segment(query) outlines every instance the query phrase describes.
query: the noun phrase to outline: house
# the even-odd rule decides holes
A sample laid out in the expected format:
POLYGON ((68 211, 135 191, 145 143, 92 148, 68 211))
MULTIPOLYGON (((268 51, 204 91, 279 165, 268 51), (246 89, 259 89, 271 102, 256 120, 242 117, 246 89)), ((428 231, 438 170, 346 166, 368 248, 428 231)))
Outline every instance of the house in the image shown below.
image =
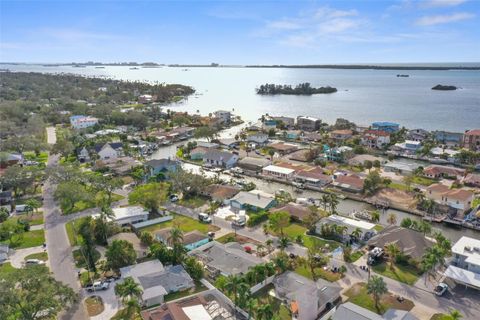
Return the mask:
POLYGON ((298 116, 297 119, 297 127, 299 130, 306 131, 318 131, 321 125, 321 120, 317 118, 306 116, 298 116))
POLYGON ((120 281, 124 280, 125 278, 132 277, 142 290, 142 301, 144 306, 148 307, 165 302, 164 301, 164 297, 168 294, 186 290, 194 287, 195 285, 193 280, 181 265, 164 266, 158 259, 145 262, 121 268, 120 269, 122 277, 120 281))
POLYGON ((346 232, 342 235, 345 242, 349 241, 351 237, 352 232, 357 229, 361 230, 362 234, 360 237, 362 241, 366 241, 376 234, 376 230, 375 229, 376 225, 372 223, 361 220, 353 219, 338 215, 330 215, 320 220, 316 225, 316 232, 321 235, 322 231, 322 225, 331 225, 342 226, 346 227, 346 232))
POLYGON ((303 205, 292 202, 289 203, 281 207, 272 209, 271 212, 288 212, 292 218, 298 221, 302 221, 308 217, 311 213, 311 210, 303 205))
POLYGON ((465 176, 467 170, 448 166, 435 165, 431 165, 423 169, 423 175, 430 178, 434 179, 445 178, 456 179, 460 180, 461 179, 465 176))
POLYGON ((220 146, 231 149, 234 148, 239 145, 240 141, 237 140, 233 138, 224 138, 222 139, 214 140, 219 143, 220 146))
POLYGON ((463 146, 468 149, 472 151, 480 151, 480 129, 476 129, 472 130, 469 130, 464 133, 463 146))
POLYGON ((374 149, 380 149, 389 144, 390 144, 390 133, 385 131, 377 130, 365 130, 361 138, 361 144, 364 146, 374 149))
POLYGON ((270 165, 268 166, 263 168, 262 171, 262 175, 266 177, 270 177, 285 180, 291 180, 295 171, 295 170, 288 168, 278 166, 274 165, 270 165))
POLYGON ((125 226, 136 223, 141 222, 148 220, 149 212, 143 208, 139 206, 128 206, 126 207, 120 207, 112 209, 114 216, 110 220, 121 226, 125 226))
POLYGON ((297 150, 298 150, 298 146, 294 144, 287 143, 283 143, 279 142, 281 143, 273 143, 268 145, 269 148, 273 149, 273 150, 281 155, 285 155, 293 152, 297 150))
POLYGON ((444 273, 447 278, 451 279, 456 283, 480 290, 480 240, 464 236, 462 236, 451 248, 453 258, 451 264, 444 273))
POLYGON ((94 126, 94 125, 98 124, 99 120, 98 118, 87 116, 79 115, 75 115, 70 117, 70 122, 71 126, 75 129, 82 129, 94 126))
POLYGON ((436 142, 445 146, 452 147, 458 147, 462 146, 463 142, 463 133, 459 133, 443 131, 434 131, 433 134, 434 139, 436 142))
POLYGON ((90 155, 86 147, 83 147, 77 151, 77 158, 80 163, 84 163, 90 161, 90 155))
POLYGON ((231 112, 223 110, 218 110, 213 113, 215 117, 221 119, 221 122, 224 124, 230 124, 232 115, 231 112))
POLYGON ((331 148, 329 146, 325 145, 324 146, 324 155, 326 159, 331 161, 342 162, 346 161, 353 156, 353 150, 352 148, 348 146, 344 146, 331 148))
POLYGON ((8 244, 1 244, 0 242, 0 266, 3 263, 7 260, 8 260, 10 249, 8 244))
POLYGON ((191 251, 188 254, 203 263, 211 278, 215 278, 220 275, 226 276, 244 274, 251 268, 257 265, 266 262, 260 258, 245 252, 243 246, 235 242, 224 244, 214 241, 212 241, 191 251))
POLYGON ((466 175, 462 182, 466 185, 469 186, 480 188, 480 174, 472 173, 470 173, 466 175))
POLYGON ((235 166, 239 158, 237 154, 232 153, 224 151, 216 150, 208 150, 203 157, 203 161, 206 166, 219 167, 229 169, 235 166))
POLYGON ((420 166, 419 164, 415 163, 404 162, 398 161, 387 162, 383 167, 384 171, 389 172, 394 172, 398 174, 406 176, 407 175, 412 175, 420 166))
POLYGON ((368 241, 367 244, 370 248, 378 247, 383 248, 389 244, 395 243, 403 254, 417 261, 420 261, 425 252, 429 247, 433 246, 434 242, 423 235, 423 233, 407 228, 400 227, 395 225, 389 225, 382 230, 368 241))
POLYGON ((197 147, 202 147, 208 149, 214 149, 219 148, 219 144, 217 143, 208 142, 204 141, 196 141, 197 145, 197 147))
POLYGON ((146 104, 151 103, 153 102, 153 98, 152 95, 147 94, 143 94, 143 95, 138 96, 138 102, 142 104, 146 104))
POLYGON ((450 209, 452 213, 464 213, 471 208, 474 197, 474 193, 465 189, 451 189, 447 186, 442 184, 432 184, 426 188, 426 197, 433 200, 438 204, 446 206, 450 209))
POLYGON ((19 165, 23 165, 24 161, 24 158, 22 154, 14 153, 12 153, 0 152, 0 168, 5 168, 14 165, 18 164, 19 165))
POLYGON ((203 189, 202 194, 208 197, 214 201, 221 203, 225 203, 229 202, 228 198, 229 199, 233 197, 240 192, 240 189, 234 186, 228 185, 215 184, 207 186, 206 186, 204 190, 203 189))
POLYGON ((297 171, 294 175, 294 181, 305 184, 309 186, 316 187, 322 187, 332 182, 332 177, 323 173, 323 169, 318 166, 313 167, 309 167, 308 169, 304 169, 297 171))
POLYGON ((257 190, 253 190, 248 192, 242 191, 230 199, 230 205, 235 209, 239 210, 243 210, 250 209, 255 211, 260 210, 267 210, 271 208, 276 205, 276 201, 274 196, 270 194, 257 190))
POLYGON ((112 236, 107 239, 108 244, 111 245, 113 241, 118 240, 123 240, 127 241, 133 245, 134 251, 136 252, 137 260, 146 256, 148 252, 148 246, 142 244, 140 240, 136 234, 132 232, 121 232, 112 236))
POLYGON ((235 320, 247 320, 247 315, 235 308, 231 301, 216 289, 211 289, 180 299, 175 300, 154 308, 141 311, 141 316, 143 320, 235 320))
POLYGON ((237 165, 241 168, 247 170, 257 172, 261 172, 262 168, 270 164, 272 162, 268 160, 263 158, 248 157, 246 157, 239 160, 237 165))
POLYGON ((191 150, 189 154, 191 160, 203 160, 203 159, 205 155, 209 150, 208 148, 202 147, 198 147, 197 145, 197 147, 191 150))
POLYGON ((7 190, 5 191, 0 191, 0 205, 7 205, 11 203, 13 198, 12 194, 13 194, 11 190, 7 190))
MULTIPOLYGON (((197 230, 192 231, 184 234, 182 239, 182 243, 187 251, 189 251, 199 247, 209 242, 209 237, 197 230)), ((172 228, 164 228, 155 233, 155 239, 162 242, 166 245, 171 245, 168 239, 169 239, 171 232, 172 228)))
POLYGON ((399 131, 399 125, 398 123, 388 122, 373 122, 371 126, 373 130, 382 131, 384 131, 390 133, 394 133, 398 131, 399 131))
POLYGON ((323 137, 320 133, 314 132, 304 132, 301 138, 304 142, 318 142, 322 140, 323 138, 323 137))
POLYGON ((316 320, 322 312, 332 309, 336 303, 340 298, 340 293, 343 289, 337 284, 321 279, 317 280, 316 282, 291 271, 287 271, 274 278, 273 283, 275 290, 275 295, 287 305, 296 319, 301 320, 316 320))
POLYGON ((330 138, 334 140, 339 142, 344 141, 351 138, 353 135, 353 131, 348 129, 344 129, 342 130, 334 130, 330 132, 330 138))
POLYGON ((279 116, 269 116, 270 119, 275 121, 277 125, 283 124, 285 127, 290 128, 294 127, 295 123, 295 119, 291 117, 279 116))
POLYGON ((361 166, 365 165, 365 162, 368 161, 372 163, 372 164, 376 161, 377 161, 381 164, 386 162, 386 160, 380 157, 378 157, 366 154, 360 154, 362 155, 357 155, 352 158, 348 160, 348 164, 352 166, 361 166))
POLYGON ((145 162, 145 166, 147 170, 147 176, 149 177, 153 177, 161 173, 164 174, 174 172, 178 169, 179 163, 176 161, 169 159, 164 158, 162 159, 156 159, 145 162))
POLYGON ((399 155, 415 155, 418 150, 420 150, 421 146, 421 142, 420 141, 406 140, 405 142, 397 143, 393 146, 392 145, 391 150, 395 153, 399 155))
POLYGON ((406 137, 407 140, 422 142, 428 138, 430 134, 429 131, 422 129, 411 129, 413 130, 408 130, 406 137))
POLYGON ((98 156, 100 160, 115 159, 122 156, 123 154, 123 143, 119 142, 113 142, 111 143, 99 144, 95 145, 94 149, 98 156))
POLYGON ((408 311, 390 308, 382 315, 380 315, 362 307, 350 302, 346 302, 337 307, 336 311, 331 318, 333 320, 420 320, 408 311))
POLYGON ((254 133, 247 136, 247 141, 249 142, 253 142, 260 145, 263 145, 268 142, 269 137, 268 134, 262 133, 254 133))
POLYGON ((98 160, 95 164, 95 168, 107 168, 115 174, 122 176, 128 174, 132 169, 136 167, 141 166, 141 162, 131 157, 121 157, 117 158, 104 160, 98 160))
POLYGON ((349 174, 351 175, 334 175, 332 185, 336 187, 345 191, 350 192, 359 193, 363 191, 364 181, 362 178, 357 175, 353 174, 349 174))
POLYGON ((300 138, 302 134, 302 131, 300 130, 287 130, 289 131, 285 131, 277 133, 277 135, 279 135, 285 139, 290 140, 296 140, 300 138))
POLYGON ((435 147, 431 149, 430 148, 430 153, 433 158, 429 159, 429 160, 433 162, 432 159, 436 161, 437 162, 441 161, 442 162, 459 163, 459 159, 455 156, 461 152, 455 150, 446 148, 435 147))

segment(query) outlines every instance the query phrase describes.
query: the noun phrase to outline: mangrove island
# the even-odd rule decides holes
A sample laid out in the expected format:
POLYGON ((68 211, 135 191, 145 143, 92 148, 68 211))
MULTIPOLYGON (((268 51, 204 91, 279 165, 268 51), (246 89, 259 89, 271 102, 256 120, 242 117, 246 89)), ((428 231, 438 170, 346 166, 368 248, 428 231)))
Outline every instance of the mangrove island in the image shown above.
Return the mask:
POLYGON ((291 95, 301 95, 324 94, 337 92, 337 89, 329 86, 316 88, 311 87, 310 83, 301 83, 293 87, 290 85, 280 85, 270 84, 260 85, 260 87, 256 89, 257 94, 266 95, 284 94, 291 95))

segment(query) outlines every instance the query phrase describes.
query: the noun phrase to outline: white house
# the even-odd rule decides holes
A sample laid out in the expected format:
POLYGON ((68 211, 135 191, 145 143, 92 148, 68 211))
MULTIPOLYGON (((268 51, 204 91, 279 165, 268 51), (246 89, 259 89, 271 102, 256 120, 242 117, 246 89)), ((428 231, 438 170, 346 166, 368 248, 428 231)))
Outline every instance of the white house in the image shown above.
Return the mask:
POLYGON ((221 119, 221 122, 224 124, 229 124, 231 121, 231 112, 223 110, 217 110, 219 111, 215 111, 214 114, 215 117, 221 119))
POLYGON ((262 173, 264 176, 277 178, 281 179, 288 180, 292 179, 295 172, 295 170, 294 169, 282 167, 274 165, 270 165, 262 169, 262 173))
POLYGON ((235 154, 223 151, 215 150, 210 150, 205 153, 205 154, 203 158, 204 164, 208 166, 227 168, 228 169, 234 167, 237 162, 239 158, 237 154, 235 154))
POLYGON ((115 217, 111 219, 117 224, 123 226, 136 223, 141 222, 148 220, 149 212, 143 208, 139 206, 129 206, 127 207, 121 207, 112 209, 114 216, 115 217))
POLYGON ((363 132, 363 135, 361 139, 361 144, 370 148, 379 148, 379 149, 386 145, 390 143, 390 133, 384 131, 372 130, 367 130, 363 132))
POLYGON ((262 144, 262 145, 268 142, 269 137, 267 134, 263 133, 253 133, 255 134, 251 134, 247 137, 247 141, 250 142, 254 142, 258 144, 262 144))
POLYGON ((467 210, 471 208, 474 197, 474 193, 468 190, 464 189, 451 189, 447 186, 442 184, 434 184, 426 188, 426 196, 430 199, 434 200, 437 204, 445 205, 451 208, 456 209, 457 213, 463 213, 467 210))
POLYGON ((446 277, 451 279, 460 284, 478 289, 480 289, 480 240, 463 236, 453 246, 451 251, 453 256, 452 263, 447 269, 444 274, 446 277))
POLYGON ((100 160, 115 159, 122 156, 123 154, 123 144, 119 142, 115 142, 117 143, 107 143, 103 145, 96 145, 95 148, 100 160))
POLYGON ((98 118, 87 116, 80 115, 70 116, 70 120, 71 126, 75 129, 82 129, 90 127, 95 125, 98 124, 99 120, 98 118))
POLYGON ((324 218, 319 222, 317 223, 316 228, 316 232, 321 235, 322 225, 326 224, 330 225, 343 226, 348 227, 344 235, 344 240, 349 240, 351 233, 358 228, 362 233, 362 237, 361 235, 362 240, 367 240, 376 234, 375 228, 375 224, 360 220, 357 220, 337 215, 331 215, 324 218))

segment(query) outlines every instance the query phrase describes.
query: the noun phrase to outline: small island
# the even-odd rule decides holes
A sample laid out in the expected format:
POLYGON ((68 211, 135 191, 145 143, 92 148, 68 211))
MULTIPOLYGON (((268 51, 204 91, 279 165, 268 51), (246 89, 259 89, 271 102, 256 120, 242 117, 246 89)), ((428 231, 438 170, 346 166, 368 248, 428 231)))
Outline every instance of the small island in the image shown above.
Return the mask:
POLYGON ((311 87, 310 83, 301 83, 293 87, 290 85, 280 85, 270 84, 266 83, 268 84, 262 85, 256 89, 257 94, 264 95, 274 95, 278 94, 295 95, 304 95, 321 94, 325 94, 337 92, 337 89, 329 86, 316 88, 311 87))
POLYGON ((437 85, 433 87, 432 86, 432 90, 439 90, 446 91, 457 90, 457 88, 456 86, 448 85, 441 85, 439 84, 437 85))

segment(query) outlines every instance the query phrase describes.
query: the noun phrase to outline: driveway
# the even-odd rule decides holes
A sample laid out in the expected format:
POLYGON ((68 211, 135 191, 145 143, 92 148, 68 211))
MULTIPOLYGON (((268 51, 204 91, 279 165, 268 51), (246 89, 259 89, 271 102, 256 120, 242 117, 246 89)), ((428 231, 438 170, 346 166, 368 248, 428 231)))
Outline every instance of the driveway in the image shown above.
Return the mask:
POLYGON ((11 265, 16 268, 21 268, 25 265, 24 264, 25 257, 31 254, 44 252, 44 250, 43 246, 36 246, 38 247, 33 247, 22 249, 14 250, 14 252, 9 258, 11 265))
POLYGON ((115 294, 114 289, 115 283, 111 283, 110 288, 104 291, 100 291, 89 293, 85 293, 86 296, 98 296, 102 298, 105 310, 100 314, 96 316, 90 317, 91 320, 108 320, 112 318, 118 311, 120 306, 119 302, 115 294))
POLYGON ((56 128, 54 127, 48 127, 46 128, 47 132, 47 143, 52 145, 56 143, 56 128))

